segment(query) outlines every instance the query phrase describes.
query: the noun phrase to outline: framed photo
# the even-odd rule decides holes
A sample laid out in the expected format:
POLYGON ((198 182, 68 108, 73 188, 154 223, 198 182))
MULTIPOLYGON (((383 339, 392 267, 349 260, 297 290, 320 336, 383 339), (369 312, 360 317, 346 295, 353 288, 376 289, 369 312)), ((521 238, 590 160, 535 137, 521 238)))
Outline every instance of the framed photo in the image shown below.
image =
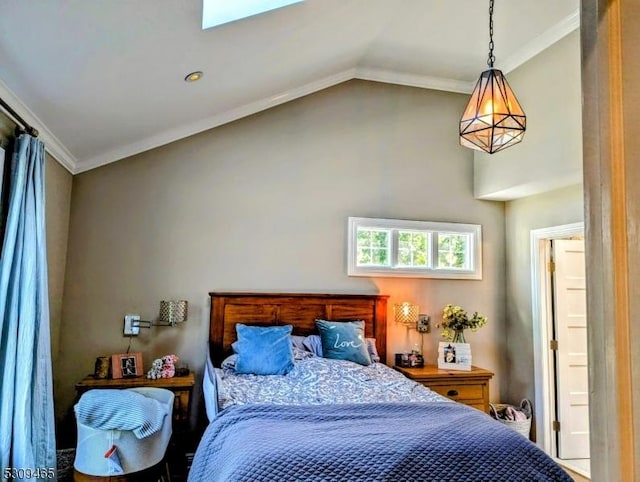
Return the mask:
POLYGON ((115 354, 111 356, 112 364, 112 376, 114 379, 131 377, 141 376, 143 373, 142 353, 128 353, 126 354, 115 354))
POLYGON ((456 351, 455 347, 450 344, 446 346, 445 346, 443 351, 444 353, 444 362, 447 363, 456 363, 456 351))
POLYGON ((471 362, 472 360, 470 346, 468 343, 460 343, 440 342, 438 352, 438 368, 443 369, 471 371, 471 362))
POLYGON ((402 367, 424 367, 424 359, 421 354, 407 353, 402 353, 400 354, 395 354, 395 365, 402 367))

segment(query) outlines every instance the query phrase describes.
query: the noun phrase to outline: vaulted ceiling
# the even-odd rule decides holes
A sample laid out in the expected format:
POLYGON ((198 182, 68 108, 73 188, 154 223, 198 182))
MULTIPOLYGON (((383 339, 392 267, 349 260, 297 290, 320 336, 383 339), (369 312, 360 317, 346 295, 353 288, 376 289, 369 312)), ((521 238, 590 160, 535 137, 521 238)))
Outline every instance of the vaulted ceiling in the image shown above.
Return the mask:
MULTIPOLYGON (((55 0, 41 1, 4 0, 0 12, 0 96, 40 131, 50 153, 75 174, 202 131, 353 78, 469 93, 481 70, 485 70, 488 46, 488 0, 311 0, 207 30, 201 30, 202 0, 55 0), (182 78, 195 69, 205 72, 202 80, 188 85, 182 78)), ((496 67, 508 73, 579 26, 578 0, 496 0, 494 19, 496 67)))

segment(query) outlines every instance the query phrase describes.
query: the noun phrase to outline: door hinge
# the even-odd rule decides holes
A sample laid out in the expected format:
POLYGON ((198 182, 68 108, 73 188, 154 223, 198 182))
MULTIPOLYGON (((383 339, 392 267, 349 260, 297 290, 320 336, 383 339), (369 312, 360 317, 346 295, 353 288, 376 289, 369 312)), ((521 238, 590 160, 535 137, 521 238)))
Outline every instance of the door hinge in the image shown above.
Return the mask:
POLYGON ((553 261, 549 261, 547 264, 547 266, 548 272, 553 273, 555 272, 555 262, 553 261))
POLYGON ((558 432, 560 431, 560 422, 556 420, 552 422, 552 427, 553 431, 558 432))
POLYGON ((550 350, 558 350, 558 341, 556 340, 550 340, 549 344, 550 346, 550 350))

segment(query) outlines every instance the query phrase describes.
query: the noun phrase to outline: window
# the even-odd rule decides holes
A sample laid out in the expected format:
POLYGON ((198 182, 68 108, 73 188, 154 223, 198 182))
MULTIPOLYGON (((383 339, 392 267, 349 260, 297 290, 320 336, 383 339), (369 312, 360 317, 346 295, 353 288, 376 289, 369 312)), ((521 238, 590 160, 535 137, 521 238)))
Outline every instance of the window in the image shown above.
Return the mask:
POLYGON ((304 0, 203 0, 203 11, 202 28, 205 29, 217 26, 287 6, 301 2, 304 0))
POLYGON ((350 217, 348 221, 348 274, 354 276, 389 276, 431 278, 472 279, 482 279, 481 246, 481 226, 474 224, 449 223, 350 217))

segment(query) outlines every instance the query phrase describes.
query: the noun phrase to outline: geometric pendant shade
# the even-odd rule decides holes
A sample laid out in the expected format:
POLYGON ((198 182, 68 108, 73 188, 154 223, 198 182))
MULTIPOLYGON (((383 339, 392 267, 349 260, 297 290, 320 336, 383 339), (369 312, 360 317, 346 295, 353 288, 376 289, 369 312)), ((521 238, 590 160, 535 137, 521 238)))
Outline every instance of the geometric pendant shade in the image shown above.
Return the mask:
POLYGON ((501 71, 491 68, 481 74, 460 121, 460 142, 463 146, 492 153, 497 152, 520 142, 526 129, 526 117, 523 110, 501 71))

